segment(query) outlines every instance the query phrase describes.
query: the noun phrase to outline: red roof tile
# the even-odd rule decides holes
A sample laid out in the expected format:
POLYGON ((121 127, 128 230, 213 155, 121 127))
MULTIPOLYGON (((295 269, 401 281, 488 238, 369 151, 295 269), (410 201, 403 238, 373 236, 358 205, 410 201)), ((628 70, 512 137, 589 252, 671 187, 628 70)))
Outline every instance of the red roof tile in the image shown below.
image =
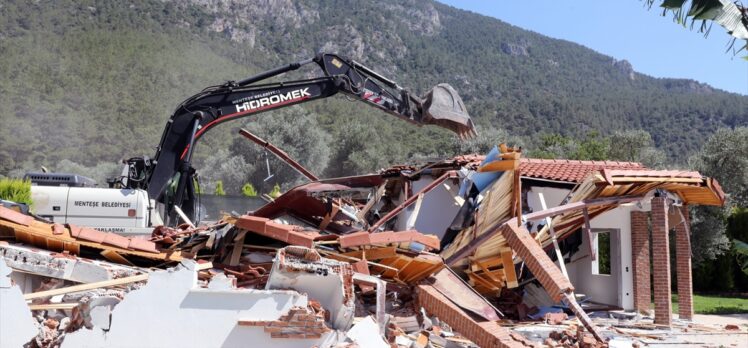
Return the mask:
POLYGON ((527 177, 578 183, 582 182, 590 173, 604 169, 611 170, 647 170, 642 164, 633 162, 605 161, 589 161, 558 159, 543 159, 521 158, 519 169, 522 176, 527 177))

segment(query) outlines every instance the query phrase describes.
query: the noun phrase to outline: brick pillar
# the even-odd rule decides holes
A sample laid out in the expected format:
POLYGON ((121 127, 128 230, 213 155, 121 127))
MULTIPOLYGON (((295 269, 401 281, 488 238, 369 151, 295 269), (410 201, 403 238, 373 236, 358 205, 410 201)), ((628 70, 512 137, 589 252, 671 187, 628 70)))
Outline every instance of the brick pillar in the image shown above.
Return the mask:
POLYGON ((677 288, 679 297, 679 315, 680 319, 686 319, 691 320, 693 317, 693 296, 692 279, 691 256, 690 233, 690 220, 687 206, 684 206, 679 208, 683 215, 683 221, 675 225, 676 255, 677 288))
POLYGON ((428 314, 436 316, 451 327, 476 344, 481 347, 512 348, 517 348, 526 347, 524 340, 520 342, 515 339, 515 334, 510 332, 507 328, 494 321, 486 321, 478 322, 473 319, 474 315, 469 314, 456 305, 432 286, 430 285, 417 285, 416 290, 418 304, 425 309, 428 314))
POLYGON ((652 225, 652 250, 654 251, 652 256, 654 292, 655 316, 654 323, 657 324, 670 326, 672 317, 671 292, 670 284, 671 282, 668 233, 669 229, 668 222, 668 205, 666 197, 654 197, 651 201, 652 225))
POLYGON ((650 236, 648 222, 649 213, 640 211, 631 211, 632 254, 633 266, 632 264, 634 289, 634 308, 639 312, 648 313, 650 309, 651 293, 650 260, 650 236))

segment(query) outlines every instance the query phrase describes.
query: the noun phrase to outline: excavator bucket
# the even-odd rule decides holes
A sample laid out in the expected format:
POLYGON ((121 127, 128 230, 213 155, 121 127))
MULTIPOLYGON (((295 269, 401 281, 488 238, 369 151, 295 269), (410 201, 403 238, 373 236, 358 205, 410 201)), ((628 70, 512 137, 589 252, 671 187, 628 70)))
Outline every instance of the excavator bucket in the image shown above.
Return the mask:
POLYGON ((426 124, 433 124, 450 130, 456 133, 460 138, 465 139, 471 138, 477 135, 473 122, 469 115, 463 102, 456 90, 448 84, 442 83, 432 88, 423 98, 423 117, 421 121, 426 124))

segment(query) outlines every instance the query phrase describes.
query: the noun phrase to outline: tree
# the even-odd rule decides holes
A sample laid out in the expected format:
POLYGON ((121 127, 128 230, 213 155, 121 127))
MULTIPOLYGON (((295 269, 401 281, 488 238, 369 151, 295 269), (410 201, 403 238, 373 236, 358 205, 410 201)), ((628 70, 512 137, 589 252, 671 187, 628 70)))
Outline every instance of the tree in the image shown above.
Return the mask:
POLYGON ((207 192, 214 191, 218 181, 222 181, 223 190, 230 194, 241 194, 243 185, 246 181, 251 172, 255 169, 254 165, 247 163, 245 159, 240 155, 232 155, 228 149, 218 149, 202 160, 197 162, 195 166, 201 177, 201 183, 207 192))
POLYGON ((734 240, 733 243, 734 243, 733 248, 736 254, 736 257, 739 264, 740 268, 744 273, 748 275, 748 243, 743 242, 738 240, 734 240))
MULTIPOLYGON (((689 16, 691 19, 691 27, 700 20, 699 32, 703 32, 708 33, 711 28, 710 22, 716 23, 723 27, 733 38, 733 44, 735 39, 748 40, 748 9, 742 6, 742 2, 727 0, 661 0, 660 5, 663 10, 663 14, 672 13, 674 21, 685 26, 687 25, 689 16)), ((656 1, 654 0, 645 0, 650 8, 656 1)), ((743 45, 741 49, 747 47, 747 45, 743 45)))
MULTIPOLYGON (((259 115, 257 119, 245 124, 244 128, 273 144, 283 150, 313 173, 323 173, 329 161, 331 137, 318 124, 315 115, 300 107, 296 106, 259 115)), ((266 151, 256 144, 243 138, 237 138, 231 146, 232 153, 239 154, 245 162, 251 164, 252 168, 247 174, 243 182, 248 181, 261 190, 268 176, 266 163, 269 163, 271 173, 274 182, 284 186, 300 183, 306 179, 287 164, 266 151)))
POLYGON ((559 134, 551 133, 553 134, 545 134, 541 135, 539 144, 532 149, 529 153, 529 157, 549 159, 562 158, 569 158, 570 155, 576 153, 578 145, 576 141, 568 137, 565 137, 559 134))
POLYGON ((113 161, 109 162, 102 161, 94 166, 86 166, 67 159, 63 159, 57 163, 57 165, 51 168, 55 172, 76 174, 88 177, 94 179, 98 184, 98 185, 106 187, 106 179, 114 177, 119 177, 121 174, 122 164, 113 161))
POLYGON ((626 131, 617 131, 609 137, 610 142, 610 146, 608 154, 609 159, 618 161, 639 162, 650 168, 656 168, 661 167, 665 164, 666 158, 664 151, 657 149, 654 145, 651 135, 645 130, 628 130, 626 131))
POLYGON ((748 126, 734 129, 720 129, 711 136, 704 145, 701 151, 690 159, 691 166, 707 176, 717 179, 728 196, 728 204, 724 207, 712 207, 700 206, 692 208, 692 219, 693 241, 692 246, 695 264, 708 260, 711 260, 729 250, 730 244, 726 234, 727 219, 733 212, 735 207, 748 207, 748 126))
POLYGON ((377 129, 358 120, 352 120, 341 125, 333 148, 333 153, 330 163, 335 163, 327 169, 326 175, 334 177, 370 173, 389 166, 394 161, 401 160, 403 155, 403 148, 401 144, 388 141, 385 135, 377 129))
POLYGON ((538 147, 529 152, 529 157, 553 159, 555 158, 583 160, 607 160, 610 147, 610 140, 601 136, 597 131, 589 131, 583 140, 577 140, 554 133, 541 135, 540 139, 540 143, 538 147))
POLYGON ((506 130, 490 126, 479 129, 478 136, 467 140, 463 140, 456 137, 453 138, 453 155, 466 154, 471 154, 475 153, 480 154, 486 154, 497 145, 501 143, 507 143, 508 146, 522 146, 522 140, 517 137, 510 136, 506 130))
POLYGON ((604 160, 608 159, 608 154, 610 150, 610 140, 601 136, 599 132, 590 130, 584 140, 580 142, 577 151, 573 156, 575 158, 581 160, 604 160))
POLYGON ((723 128, 716 131, 707 141, 702 148, 702 150, 690 159, 690 166, 697 169, 703 174, 717 179, 725 191, 729 196, 731 204, 742 207, 748 207, 748 127, 739 127, 734 129, 723 128))

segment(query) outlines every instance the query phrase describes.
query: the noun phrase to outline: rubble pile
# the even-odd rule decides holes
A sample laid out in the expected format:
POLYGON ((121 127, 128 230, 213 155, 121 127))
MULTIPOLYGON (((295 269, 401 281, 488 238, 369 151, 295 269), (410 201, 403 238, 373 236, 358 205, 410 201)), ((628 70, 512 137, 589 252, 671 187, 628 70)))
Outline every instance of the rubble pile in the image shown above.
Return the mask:
POLYGON ((247 345, 274 347, 522 347, 528 346, 603 347, 616 332, 596 324, 586 312, 593 308, 584 294, 577 294, 563 265, 581 245, 572 243, 574 232, 589 230, 589 220, 623 204, 651 199, 654 190, 665 189, 677 196, 697 193, 705 200, 725 200, 715 181, 705 178, 648 171, 646 175, 609 163, 589 166, 565 196, 544 201, 542 190, 567 186, 561 180, 539 181, 535 162, 522 160, 519 150, 501 145, 485 156, 470 155, 413 166, 396 166, 371 175, 318 180, 295 187, 253 212, 225 216, 219 221, 195 225, 188 221, 178 227, 156 226, 150 238, 126 237, 85 227, 46 221, 0 207, 0 288, 3 304, 0 314, 0 341, 2 346, 55 347, 100 346, 130 346, 141 341, 155 346, 230 347, 247 345), (558 328, 540 337, 514 330, 514 326, 531 320, 558 328), (5 337, 7 317, 29 317, 28 322, 16 319, 14 341, 5 337))

